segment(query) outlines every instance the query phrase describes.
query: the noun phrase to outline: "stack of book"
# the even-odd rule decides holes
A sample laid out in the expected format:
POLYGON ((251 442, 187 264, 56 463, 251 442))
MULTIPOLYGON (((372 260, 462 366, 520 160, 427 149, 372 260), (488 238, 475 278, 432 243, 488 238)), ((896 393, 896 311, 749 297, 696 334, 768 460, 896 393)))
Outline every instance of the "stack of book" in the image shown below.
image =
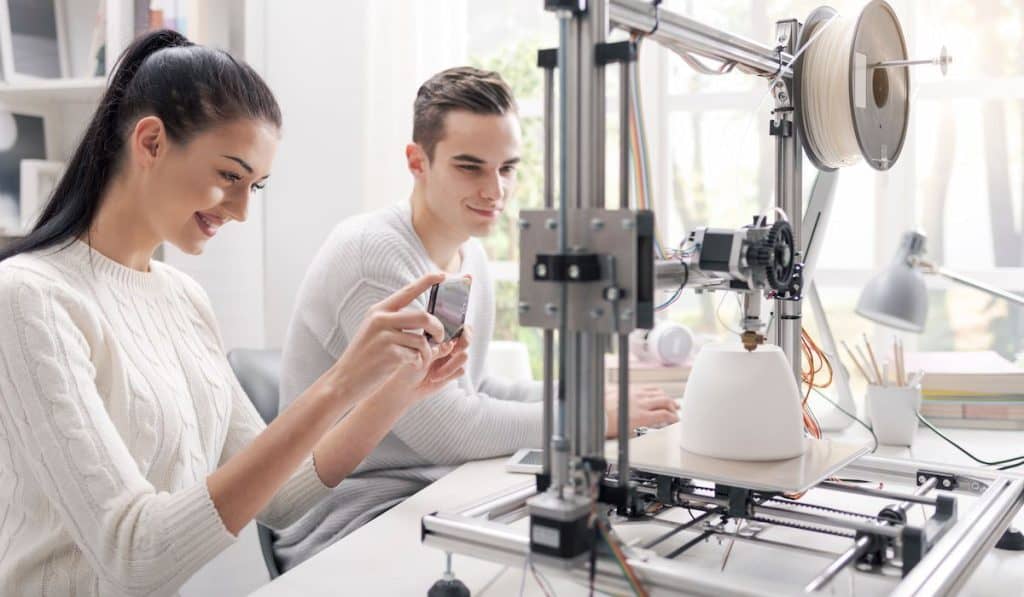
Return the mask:
MULTIPOLYGON (((629 362, 629 382, 631 387, 646 386, 655 386, 660 388, 672 398, 681 398, 693 364, 689 362, 682 365, 666 366, 641 361, 631 358, 629 362)), ((607 387, 617 386, 619 379, 618 357, 614 355, 607 355, 605 367, 606 377, 605 382, 607 387)))
POLYGON ((909 372, 920 370, 924 372, 922 383, 923 400, 921 414, 936 426, 988 429, 1024 429, 1024 370, 994 352, 934 352, 908 353, 906 367, 909 372))

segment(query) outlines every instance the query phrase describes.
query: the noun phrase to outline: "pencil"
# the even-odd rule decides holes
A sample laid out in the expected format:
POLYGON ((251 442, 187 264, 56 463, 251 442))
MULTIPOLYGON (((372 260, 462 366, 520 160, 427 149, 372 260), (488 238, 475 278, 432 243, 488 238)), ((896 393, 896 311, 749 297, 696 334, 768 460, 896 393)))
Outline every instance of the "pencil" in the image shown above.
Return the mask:
POLYGON ((902 343, 901 339, 897 338, 896 341, 897 351, 896 355, 898 368, 900 379, 900 385, 905 386, 908 382, 905 369, 904 355, 902 343))
POLYGON ((895 335, 893 338, 893 360, 892 362, 895 370, 896 384, 898 386, 902 386, 904 385, 899 356, 898 339, 895 335))
MULTIPOLYGON (((864 363, 864 366, 867 371, 872 371, 870 364, 870 362, 861 349, 860 345, 856 345, 855 348, 857 354, 864 363)), ((872 374, 867 377, 869 384, 880 385, 880 382, 872 374)))
POLYGON ((851 350, 844 339, 841 343, 844 348, 848 354, 850 358, 855 364, 857 368, 868 383, 871 383, 871 379, 868 375, 863 367, 851 350))
POLYGON ((865 333, 865 334, 862 334, 864 340, 868 354, 870 357, 870 362, 880 381, 882 380, 881 372, 878 365, 873 351, 871 345, 865 333))

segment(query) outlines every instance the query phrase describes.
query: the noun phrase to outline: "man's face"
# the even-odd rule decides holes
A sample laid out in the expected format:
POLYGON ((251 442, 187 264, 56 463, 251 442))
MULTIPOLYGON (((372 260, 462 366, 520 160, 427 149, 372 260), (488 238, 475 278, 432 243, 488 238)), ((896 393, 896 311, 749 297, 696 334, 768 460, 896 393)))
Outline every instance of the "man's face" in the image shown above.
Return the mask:
POLYGON ((450 227, 450 235, 465 238, 486 236, 492 232, 515 187, 520 151, 521 132, 517 115, 510 113, 502 115, 481 115, 457 109, 445 115, 443 137, 435 146, 433 159, 428 160, 419 145, 411 145, 407 150, 410 168, 423 186, 427 207, 439 221, 450 227))

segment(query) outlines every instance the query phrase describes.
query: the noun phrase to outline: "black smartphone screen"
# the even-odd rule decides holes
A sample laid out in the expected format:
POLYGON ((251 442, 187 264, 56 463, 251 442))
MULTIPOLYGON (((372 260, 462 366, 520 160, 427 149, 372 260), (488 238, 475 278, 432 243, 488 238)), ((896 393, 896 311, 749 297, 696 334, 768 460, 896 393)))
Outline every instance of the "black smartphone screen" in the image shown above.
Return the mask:
POLYGON ((435 285, 431 289, 427 310, 438 318, 444 327, 445 337, 442 341, 446 341, 458 337, 465 323, 471 285, 471 281, 466 278, 451 279, 435 285))

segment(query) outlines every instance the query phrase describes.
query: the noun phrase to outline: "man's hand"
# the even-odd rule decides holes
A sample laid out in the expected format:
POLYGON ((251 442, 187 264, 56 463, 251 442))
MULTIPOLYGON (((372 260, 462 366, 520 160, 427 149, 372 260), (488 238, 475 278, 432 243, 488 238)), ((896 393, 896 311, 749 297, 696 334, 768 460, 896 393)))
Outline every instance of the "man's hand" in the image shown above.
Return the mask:
POLYGON ((439 354, 431 364, 426 375, 413 389, 416 398, 421 399, 435 394, 450 382, 456 380, 465 374, 465 366, 468 360, 468 354, 467 350, 471 342, 472 331, 470 326, 464 326, 462 333, 457 340, 449 341, 451 348, 443 347, 439 354))
MULTIPOLYGON (((643 386, 630 388, 629 407, 629 426, 630 430, 640 427, 663 427, 678 421, 678 403, 659 388, 655 386, 643 386)), ((618 387, 606 388, 605 407, 607 418, 607 425, 606 434, 607 438, 617 438, 619 417, 618 406, 618 387)))

